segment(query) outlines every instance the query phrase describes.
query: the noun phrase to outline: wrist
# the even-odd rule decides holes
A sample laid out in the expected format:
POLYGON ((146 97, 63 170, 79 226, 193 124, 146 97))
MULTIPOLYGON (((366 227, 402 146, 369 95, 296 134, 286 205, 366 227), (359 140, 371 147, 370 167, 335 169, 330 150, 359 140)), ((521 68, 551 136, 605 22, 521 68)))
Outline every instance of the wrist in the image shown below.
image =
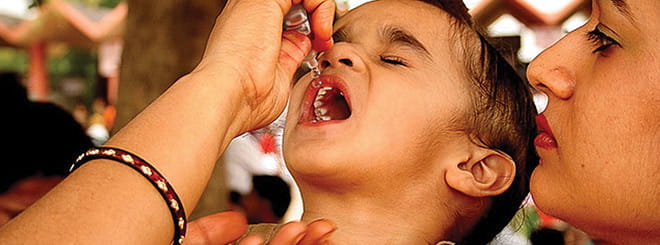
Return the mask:
POLYGON ((200 86, 202 91, 210 97, 214 98, 211 105, 208 109, 214 110, 217 115, 225 119, 232 119, 220 127, 227 128, 226 136, 232 138, 245 132, 251 128, 248 124, 248 120, 250 117, 250 108, 247 103, 241 81, 241 71, 219 65, 208 66, 200 64, 195 70, 181 78, 179 82, 195 84, 191 86, 200 86))

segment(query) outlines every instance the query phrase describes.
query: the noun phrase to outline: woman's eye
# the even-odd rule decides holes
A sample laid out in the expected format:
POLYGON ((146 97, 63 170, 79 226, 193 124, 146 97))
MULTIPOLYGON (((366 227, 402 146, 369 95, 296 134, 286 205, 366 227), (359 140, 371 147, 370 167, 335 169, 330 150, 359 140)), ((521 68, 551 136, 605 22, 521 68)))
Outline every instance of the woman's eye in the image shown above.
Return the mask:
POLYGON ((380 56, 380 60, 385 63, 395 65, 407 66, 407 65, 403 59, 399 57, 391 56, 380 56))
POLYGON ((589 41, 593 42, 596 47, 598 47, 592 52, 594 53, 598 53, 606 50, 615 45, 617 46, 621 46, 619 43, 612 38, 600 31, 598 27, 597 26, 594 30, 588 33, 587 34, 589 41))

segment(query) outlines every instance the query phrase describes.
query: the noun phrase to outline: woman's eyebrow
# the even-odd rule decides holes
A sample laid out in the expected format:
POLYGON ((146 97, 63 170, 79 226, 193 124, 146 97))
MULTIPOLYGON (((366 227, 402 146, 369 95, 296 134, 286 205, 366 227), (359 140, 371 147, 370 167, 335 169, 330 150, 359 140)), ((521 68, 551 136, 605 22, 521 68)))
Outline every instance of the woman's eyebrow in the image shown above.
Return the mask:
POLYGON ((615 6, 619 13, 625 17, 630 21, 633 23, 635 23, 635 19, 632 14, 630 10, 630 8, 626 0, 610 0, 613 5, 615 6))
POLYGON ((419 53, 424 57, 430 60, 432 57, 430 53, 426 48, 414 35, 407 31, 399 27, 393 26, 387 26, 383 29, 381 34, 384 40, 391 44, 402 44, 411 48, 419 53))

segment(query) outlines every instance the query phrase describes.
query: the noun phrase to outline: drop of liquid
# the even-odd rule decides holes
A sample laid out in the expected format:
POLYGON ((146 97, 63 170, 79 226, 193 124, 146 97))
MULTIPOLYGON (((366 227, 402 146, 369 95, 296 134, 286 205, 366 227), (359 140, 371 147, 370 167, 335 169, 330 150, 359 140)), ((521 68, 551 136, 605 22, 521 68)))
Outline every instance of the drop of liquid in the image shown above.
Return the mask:
POLYGON ((311 69, 312 75, 314 79, 319 78, 321 74, 320 69, 316 66, 317 67, 312 67, 311 69))
POLYGON ((316 78, 318 77, 314 78, 313 83, 312 81, 312 85, 314 88, 318 88, 321 87, 322 83, 323 82, 317 79, 316 78))
POLYGON ((312 50, 305 59, 303 63, 305 63, 310 69, 312 73, 313 78, 317 78, 321 76, 321 72, 319 68, 318 57, 319 53, 315 52, 317 51, 312 50))

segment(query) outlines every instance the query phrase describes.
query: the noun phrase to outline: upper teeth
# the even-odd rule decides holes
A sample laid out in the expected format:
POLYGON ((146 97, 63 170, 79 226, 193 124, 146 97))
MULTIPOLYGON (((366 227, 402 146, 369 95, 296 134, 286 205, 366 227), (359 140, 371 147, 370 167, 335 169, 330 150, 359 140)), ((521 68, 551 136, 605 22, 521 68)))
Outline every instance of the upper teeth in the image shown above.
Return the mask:
POLYGON ((331 120, 331 116, 326 116, 328 109, 322 106, 324 105, 322 101, 321 101, 324 97, 324 95, 328 92, 326 91, 332 90, 332 87, 323 87, 318 90, 315 100, 313 104, 314 108, 314 112, 316 117, 316 121, 327 121, 331 120))

